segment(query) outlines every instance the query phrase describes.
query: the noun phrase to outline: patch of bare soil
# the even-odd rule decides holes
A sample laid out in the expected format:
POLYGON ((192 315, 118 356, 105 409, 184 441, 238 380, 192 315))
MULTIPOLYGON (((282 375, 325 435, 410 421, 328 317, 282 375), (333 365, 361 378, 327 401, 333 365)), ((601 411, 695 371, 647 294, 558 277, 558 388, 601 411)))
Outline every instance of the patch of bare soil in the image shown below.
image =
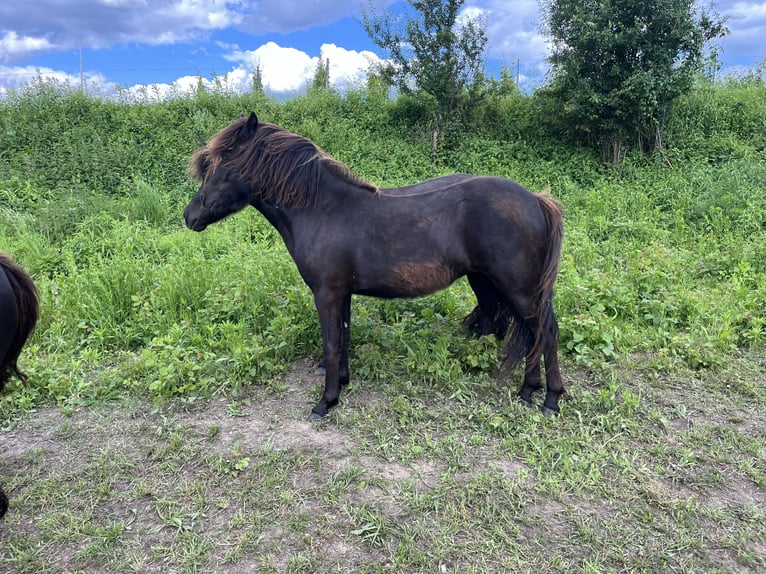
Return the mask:
MULTIPOLYGON (((322 382, 312 361, 302 360, 273 388, 255 385, 240 391, 236 399, 218 398, 200 402, 174 401, 159 408, 149 402, 124 402, 66 412, 56 408, 41 409, 23 419, 0 439, 0 480, 11 500, 11 509, 0 529, 0 551, 26 537, 51 561, 50 571, 64 571, 72 559, 78 571, 99 571, 100 562, 81 557, 92 551, 94 537, 109 541, 110 527, 122 524, 111 563, 131 561, 121 569, 100 571, 151 572, 205 571, 179 552, 200 552, 199 564, 214 563, 220 573, 316 571, 317 564, 330 565, 325 572, 349 572, 376 561, 389 565, 396 548, 386 548, 375 528, 417 520, 414 500, 434 494, 432 508, 440 508, 439 496, 451 497, 452 513, 474 516, 471 504, 482 506, 483 498, 460 499, 462 484, 482 494, 481 474, 491 475, 489 490, 499 487, 504 491, 503 512, 511 517, 504 530, 516 529, 520 540, 539 541, 573 567, 584 564, 595 548, 588 543, 570 544, 574 540, 603 539, 623 530, 625 501, 565 495, 540 496, 534 489, 535 473, 524 463, 499 447, 503 440, 484 437, 450 462, 434 457, 381 457, 372 446, 374 421, 354 419, 360 413, 374 413, 383 400, 374 390, 352 387, 344 392, 341 416, 328 422, 309 423, 307 418, 322 382), (61 525, 55 522, 61 507, 72 513, 61 525), (236 469, 239 459, 253 459, 251 468, 236 469), (259 494, 264 478, 273 485, 265 496, 259 494), (97 534, 82 535, 81 519, 97 534), (281 468, 260 468, 273 459, 281 468)), ((746 524, 763 519, 764 491, 745 481, 741 468, 715 482, 725 466, 705 457, 705 443, 719 436, 718 428, 748 436, 762 436, 763 425, 750 408, 733 399, 723 405, 706 399, 699 382, 690 394, 675 380, 650 385, 637 379, 636 387, 662 416, 668 448, 693 448, 699 460, 688 473, 679 467, 671 477, 646 477, 636 489, 647 512, 663 517, 658 524, 673 524, 674 512, 702 517, 718 549, 706 551, 712 565, 742 566, 728 529, 740 514, 746 524)), ((741 542, 752 563, 766 552, 762 539, 741 542)), ((471 428, 449 428, 444 431, 450 441, 470 444, 471 428)), ((596 392, 600 388, 583 375, 576 385, 570 372, 569 384, 579 392, 596 392)), ((477 544, 463 560, 455 570, 484 560, 477 544)), ((537 560, 534 542, 522 547, 518 560, 537 560)), ((451 543, 474 544, 470 527, 451 543)), ((420 540, 440 525, 437 519, 418 532, 420 540)), ((637 549, 655 548, 650 542, 640 540, 637 549)), ((442 534, 432 552, 452 536, 442 534)), ((395 421, 383 431, 398 433, 395 421)), ((611 553, 619 556, 621 546, 615 545, 611 553)), ((637 438, 637 450, 647 446, 637 438)))
MULTIPOLYGON (((309 360, 297 361, 283 380, 287 389, 276 393, 255 385, 247 390, 248 396, 240 396, 235 411, 231 408, 232 401, 224 398, 207 401, 204 405, 183 403, 166 407, 160 411, 152 404, 136 405, 126 408, 108 406, 78 409, 75 413, 65 414, 58 408, 42 408, 18 423, 17 427, 5 433, 0 449, 0 459, 12 467, 20 459, 29 459, 44 454, 50 469, 56 468, 61 462, 57 457, 67 442, 86 434, 94 448, 111 448, 125 452, 152 449, 151 445, 141 445, 134 440, 143 433, 148 435, 146 440, 152 443, 152 434, 161 435, 163 426, 180 424, 203 433, 215 428, 215 441, 210 444, 211 450, 227 453, 235 444, 245 450, 264 448, 279 450, 296 450, 318 456, 340 469, 353 462, 386 479, 399 480, 409 478, 414 470, 368 456, 350 456, 356 445, 353 437, 325 424, 308 422, 308 414, 315 401, 311 389, 322 379, 315 374, 315 365, 309 360)), ((349 408, 378 401, 369 393, 357 393, 346 403, 349 408)))
MULTIPOLYGON (((208 461, 218 455, 225 458, 236 450, 243 453, 271 452, 300 453, 320 467, 292 474, 290 490, 316 492, 317 471, 325 478, 350 468, 362 469, 369 486, 347 493, 348 500, 359 505, 372 504, 394 520, 403 513, 388 491, 373 484, 392 485, 415 478, 423 487, 437 480, 442 468, 420 461, 408 466, 361 453, 359 438, 326 423, 308 423, 308 415, 315 400, 315 388, 322 380, 311 361, 298 361, 285 377, 278 392, 259 386, 249 387, 233 401, 224 397, 199 403, 177 401, 159 408, 147 402, 82 408, 68 414, 57 408, 43 408, 21 420, 15 428, 4 433, 0 446, 0 476, 12 503, 6 522, 15 533, 39 534, 38 518, 31 514, 36 504, 49 505, 45 500, 28 506, 19 498, 42 481, 99 480, 92 473, 113 473, 102 478, 114 492, 90 506, 54 493, 55 503, 80 508, 127 524, 121 536, 137 547, 136 554, 176 543, 167 526, 177 505, 160 483, 193 484, 203 453, 208 461), (205 448, 197 457, 185 453, 196 440, 205 448), (98 458, 109 459, 106 471, 79 468, 95 466, 98 458), (181 432, 189 438, 189 444, 174 443, 168 436, 181 432), (127 499, 130 508, 121 507, 127 499), (189 460, 174 460, 188 456, 189 460)), ((307 542, 276 523, 263 530, 258 547, 276 549, 265 554, 278 572, 289 571, 288 557, 298 555, 307 542)), ((372 562, 376 553, 368 545, 333 538, 311 542, 328 563, 352 565, 372 562)), ((229 531, 236 511, 221 502, 221 507, 207 510, 204 529, 211 533, 229 531)), ((234 573, 256 571, 260 568, 245 552, 240 558, 220 567, 216 571, 234 573)), ((373 405, 379 400, 373 393, 355 391, 344 402, 350 409, 373 405)), ((64 564, 81 550, 76 542, 58 549, 57 564, 64 564)), ((135 567, 141 571, 157 571, 157 565, 145 557, 135 567)), ((227 548, 213 550, 213 555, 223 561, 227 548)), ((0 546, 8 532, 0 525, 0 546)))

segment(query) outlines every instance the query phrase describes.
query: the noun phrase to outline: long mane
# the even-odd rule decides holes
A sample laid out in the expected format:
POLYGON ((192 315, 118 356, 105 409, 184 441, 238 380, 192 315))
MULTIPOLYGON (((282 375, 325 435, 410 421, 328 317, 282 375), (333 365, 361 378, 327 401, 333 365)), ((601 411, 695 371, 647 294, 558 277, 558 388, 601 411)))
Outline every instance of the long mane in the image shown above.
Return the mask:
POLYGON ((248 117, 242 116, 215 134, 207 144, 191 156, 189 164, 190 173, 195 177, 204 181, 217 169, 222 166, 235 171, 255 188, 264 201, 295 207, 307 207, 315 204, 320 193, 320 176, 322 167, 326 167, 349 183, 378 194, 378 187, 355 174, 344 164, 328 155, 311 141, 274 124, 261 122, 252 134, 246 128, 248 117))

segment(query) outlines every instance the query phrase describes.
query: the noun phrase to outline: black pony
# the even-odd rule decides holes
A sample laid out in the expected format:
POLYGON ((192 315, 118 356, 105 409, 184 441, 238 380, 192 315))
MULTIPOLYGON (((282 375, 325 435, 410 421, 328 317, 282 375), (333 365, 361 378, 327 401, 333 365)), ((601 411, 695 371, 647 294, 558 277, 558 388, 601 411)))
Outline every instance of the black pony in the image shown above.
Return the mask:
POLYGON ((558 328, 552 305, 553 287, 557 276, 563 233, 562 215, 558 203, 546 194, 532 194, 515 182, 497 177, 450 175, 403 188, 381 189, 357 176, 310 141, 273 124, 260 123, 253 112, 218 132, 190 161, 190 170, 203 184, 183 212, 187 226, 196 232, 250 205, 258 209, 280 233, 304 281, 312 289, 322 331, 325 372, 324 394, 312 410, 311 420, 321 418, 338 402, 341 386, 349 382, 348 360, 351 296, 357 294, 386 298, 414 297, 434 293, 466 275, 479 303, 465 322, 476 334, 504 336, 513 324, 507 352, 511 366, 525 358, 525 377, 518 396, 525 404, 532 404, 532 394, 541 387, 541 360, 544 356, 547 390, 543 406, 545 414, 557 413, 559 397, 564 393, 557 356, 558 328))
MULTIPOLYGON (((20 267, 11 261, 7 255, 0 253, 0 391, 12 375, 26 382, 26 377, 16 364, 23 346, 35 327, 39 312, 39 303, 35 286, 30 276, 20 267)), ((4 515, 8 508, 8 498, 0 488, 0 518, 4 515)))

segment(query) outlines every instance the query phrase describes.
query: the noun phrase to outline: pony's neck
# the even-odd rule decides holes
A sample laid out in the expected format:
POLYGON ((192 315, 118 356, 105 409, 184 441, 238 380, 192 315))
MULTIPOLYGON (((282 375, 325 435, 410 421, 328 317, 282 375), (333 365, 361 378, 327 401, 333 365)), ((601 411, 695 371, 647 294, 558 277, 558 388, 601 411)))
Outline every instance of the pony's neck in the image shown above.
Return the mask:
POLYGON ((257 209, 282 236, 286 243, 292 236, 292 219, 290 212, 294 209, 269 202, 265 202, 259 198, 255 198, 250 204, 257 209))
POLYGON ((323 162, 320 168, 319 189, 315 201, 311 206, 299 207, 270 200, 266 200, 259 196, 253 196, 250 204, 259 211, 280 234, 288 250, 292 254, 296 239, 296 234, 311 235, 329 218, 333 217, 343 206, 374 198, 376 194, 368 187, 354 183, 332 165, 323 162))

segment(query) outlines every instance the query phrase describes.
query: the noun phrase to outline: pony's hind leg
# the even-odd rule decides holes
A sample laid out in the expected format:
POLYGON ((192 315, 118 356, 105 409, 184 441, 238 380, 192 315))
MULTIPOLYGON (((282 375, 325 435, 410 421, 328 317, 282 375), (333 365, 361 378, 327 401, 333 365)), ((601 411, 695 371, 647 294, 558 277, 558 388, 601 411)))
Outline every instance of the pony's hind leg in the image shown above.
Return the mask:
POLYGON ((487 276, 480 273, 471 273, 466 276, 469 283, 477 298, 477 305, 468 316, 464 318, 463 323, 472 333, 479 337, 491 334, 495 334, 498 339, 503 339, 507 333, 509 322, 509 318, 500 294, 487 276))
POLYGON ((518 396, 521 403, 530 407, 534 406, 533 394, 542 388, 541 369, 541 357, 539 353, 534 353, 533 346, 535 329, 533 325, 534 321, 523 320, 517 317, 513 335, 509 343, 508 356, 513 356, 512 362, 522 353, 521 349, 512 347, 524 347, 523 355, 524 365, 524 376, 523 383, 518 392, 518 396))
POLYGON ((542 375, 542 360, 545 364, 546 393, 542 409, 546 417, 559 412, 558 400, 564 391, 560 373, 557 352, 558 327, 550 299, 545 302, 546 309, 540 313, 535 298, 521 295, 517 293, 509 298, 514 319, 514 329, 509 341, 507 352, 510 362, 514 363, 523 356, 525 366, 523 383, 518 392, 519 401, 528 406, 534 406, 533 394, 543 388, 542 375))
POLYGON ((545 325, 543 351, 545 365, 546 387, 546 394, 543 406, 543 415, 548 416, 559 413, 559 401, 562 395, 566 392, 563 383, 560 371, 558 355, 558 325, 552 305, 549 305, 545 325))
POLYGON ((0 489, 0 518, 2 518, 6 513, 9 507, 9 501, 7 496, 1 487, 0 489))
POLYGON ((544 358, 546 385, 546 393, 542 407, 542 411, 545 416, 551 416, 559 413, 559 400, 565 391, 561 377, 558 359, 557 339, 558 335, 558 325, 550 303, 541 323, 538 319, 527 319, 525 322, 529 329, 528 348, 525 360, 525 374, 523 384, 518 394, 520 402, 528 406, 533 406, 533 394, 542 388, 542 374, 541 363, 544 358))
POLYGON ((524 380, 522 385, 518 392, 518 396, 521 403, 529 407, 534 407, 533 394, 542 388, 540 359, 535 360, 528 356, 525 360, 525 365, 524 380))

